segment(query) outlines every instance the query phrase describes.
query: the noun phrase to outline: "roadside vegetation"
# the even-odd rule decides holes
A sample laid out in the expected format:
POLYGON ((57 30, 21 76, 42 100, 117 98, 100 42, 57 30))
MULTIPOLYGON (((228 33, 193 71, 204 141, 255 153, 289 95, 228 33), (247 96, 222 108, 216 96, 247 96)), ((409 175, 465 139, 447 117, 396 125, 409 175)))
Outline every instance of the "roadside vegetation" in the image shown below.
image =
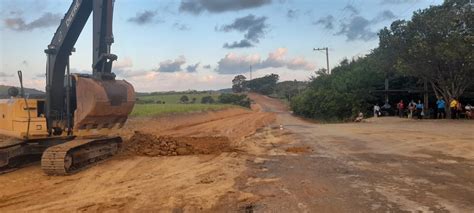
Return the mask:
POLYGON ((199 112, 213 110, 219 110, 234 107, 243 107, 250 108, 250 99, 248 99, 246 95, 242 94, 224 93, 210 92, 189 91, 185 92, 170 92, 138 93, 137 96, 137 102, 130 116, 153 116, 167 114, 195 112, 199 112))
POLYGON ((236 107, 232 105, 222 104, 165 104, 136 104, 130 116, 155 116, 160 115, 180 113, 199 112, 213 110, 219 110, 234 107, 236 107))
MULTIPOLYGON (((343 61, 328 74, 324 70, 320 70, 310 81, 307 89, 291 100, 291 107, 295 114, 315 119, 332 121, 349 120, 360 112, 370 114, 375 103, 383 104, 384 100, 381 93, 376 92, 384 89, 384 81, 386 77, 390 82, 390 89, 399 89, 407 91, 422 91, 426 82, 430 95, 430 100, 436 100, 436 97, 441 97, 448 103, 454 99, 468 99, 464 95, 466 91, 474 90, 474 36, 474 13, 466 0, 448 0, 439 6, 435 6, 415 12, 411 20, 399 20, 392 23, 390 27, 383 29, 379 32, 380 45, 366 56, 361 58, 343 61)), ((407 94, 394 101, 409 97, 414 99, 417 95, 407 94)), ((396 94, 391 96, 397 98, 396 94)))
POLYGON ((428 91, 431 108, 438 97, 442 97, 447 103, 454 99, 464 102, 474 101, 474 12, 468 0, 446 0, 443 4, 415 12, 411 20, 398 20, 379 32, 379 47, 375 48, 368 55, 350 60, 345 59, 329 73, 324 69, 315 72, 314 76, 307 82, 290 81, 278 82, 278 75, 272 74, 248 81, 242 74, 234 77, 232 90, 236 93, 249 91, 287 100, 295 114, 309 118, 331 122, 352 120, 358 113, 371 114, 374 104, 384 105, 384 100, 385 79, 390 82, 390 90, 399 92, 391 93, 390 105, 395 106, 395 103, 403 99, 407 102, 411 100, 422 100, 422 91, 428 91))
POLYGON ((161 92, 145 93, 137 94, 137 104, 152 104, 150 103, 166 104, 197 103, 201 103, 202 98, 209 96, 216 100, 221 93, 215 92, 210 92, 188 91, 186 92, 161 92), (187 99, 188 101, 182 102, 187 99))
POLYGON ((351 61, 345 60, 337 67, 333 69, 331 75, 326 74, 325 71, 318 72, 318 76, 311 79, 307 88, 300 94, 293 98, 290 105, 295 114, 310 118, 327 121, 343 121, 349 119, 361 111, 365 112, 371 109, 372 103, 382 100, 381 96, 370 92, 378 89, 382 89, 384 82, 384 75, 374 66, 375 61, 369 57, 351 61))
POLYGON ((243 94, 238 94, 226 93, 222 93, 218 98, 218 102, 224 104, 231 104, 240 106, 248 108, 250 108, 251 104, 251 102, 247 95, 243 94))
POLYGON ((289 102, 292 98, 301 93, 307 87, 308 83, 301 81, 288 81, 278 82, 279 78, 278 74, 270 74, 263 77, 257 78, 251 80, 247 80, 245 76, 241 75, 235 76, 232 82, 233 84, 232 89, 234 93, 253 92, 284 100, 285 102, 289 102))

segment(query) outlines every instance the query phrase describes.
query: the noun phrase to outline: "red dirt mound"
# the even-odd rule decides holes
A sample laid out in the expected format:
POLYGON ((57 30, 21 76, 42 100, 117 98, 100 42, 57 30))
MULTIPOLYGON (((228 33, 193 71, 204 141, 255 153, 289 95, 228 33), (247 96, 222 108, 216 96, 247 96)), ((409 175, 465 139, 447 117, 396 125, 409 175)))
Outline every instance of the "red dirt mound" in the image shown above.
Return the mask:
POLYGON ((137 131, 129 140, 124 143, 124 148, 126 153, 144 156, 173 156, 182 155, 205 154, 217 154, 223 152, 227 152, 231 151, 230 140, 226 137, 181 137, 159 136, 151 134, 139 132, 137 131))
POLYGON ((312 151, 313 150, 309 147, 288 147, 290 148, 286 148, 285 151, 291 153, 308 153, 312 151))

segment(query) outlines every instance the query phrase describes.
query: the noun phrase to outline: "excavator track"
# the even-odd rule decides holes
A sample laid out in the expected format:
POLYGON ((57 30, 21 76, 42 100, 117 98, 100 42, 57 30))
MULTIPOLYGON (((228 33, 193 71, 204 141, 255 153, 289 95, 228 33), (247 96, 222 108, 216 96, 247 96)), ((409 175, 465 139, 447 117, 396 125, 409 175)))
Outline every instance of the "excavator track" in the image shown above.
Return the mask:
POLYGON ((33 160, 29 161, 23 162, 17 164, 17 163, 12 164, 14 165, 9 165, 2 167, 0 167, 0 175, 1 175, 13 172, 20 169, 30 166, 34 165, 38 162, 36 161, 32 161, 33 160))
POLYGON ((121 145, 122 139, 119 137, 112 138, 90 139, 76 139, 65 143, 50 147, 42 154, 41 165, 44 172, 49 175, 57 175, 59 176, 72 174, 88 167, 117 153, 121 145))

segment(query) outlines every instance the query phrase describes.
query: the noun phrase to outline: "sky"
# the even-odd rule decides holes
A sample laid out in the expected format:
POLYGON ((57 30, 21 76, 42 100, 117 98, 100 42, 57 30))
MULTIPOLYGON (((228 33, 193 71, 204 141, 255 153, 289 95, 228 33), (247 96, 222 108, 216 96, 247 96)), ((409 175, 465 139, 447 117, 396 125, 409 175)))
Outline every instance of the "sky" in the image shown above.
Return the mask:
MULTIPOLYGON (((441 4, 443 0, 115 0, 113 29, 115 41, 111 52, 119 56, 114 64, 113 71, 119 79, 125 79, 133 84, 136 91, 145 92, 158 91, 211 90, 230 88, 232 79, 238 74, 242 74, 249 78, 249 71, 252 66, 252 78, 260 77, 272 73, 278 74, 281 80, 308 80, 316 70, 326 67, 326 57, 324 51, 314 51, 313 48, 329 47, 330 67, 334 67, 345 58, 349 59, 362 56, 368 53, 378 45, 377 31, 399 19, 410 19, 414 11, 441 4)), ((73 0, 0 0, 0 85, 19 85, 16 75, 17 70, 23 70, 24 86, 44 90, 45 80, 46 57, 44 50, 50 42, 61 20, 71 4, 73 0)), ((92 55, 92 16, 88 22, 75 46, 76 50, 71 57, 71 71, 81 73, 91 73, 92 55)))

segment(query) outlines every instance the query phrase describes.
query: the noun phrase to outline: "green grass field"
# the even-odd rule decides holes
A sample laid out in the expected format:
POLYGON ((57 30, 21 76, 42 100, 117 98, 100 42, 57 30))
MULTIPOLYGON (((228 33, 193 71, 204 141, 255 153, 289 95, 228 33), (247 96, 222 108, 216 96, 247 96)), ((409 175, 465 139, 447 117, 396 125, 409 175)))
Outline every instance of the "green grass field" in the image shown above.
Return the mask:
POLYGON ((141 101, 152 101, 152 103, 137 103, 132 111, 131 116, 153 116, 169 114, 175 114, 193 112, 199 112, 211 110, 218 110, 227 108, 236 107, 237 106, 225 104, 201 104, 202 97, 209 96, 213 97, 216 102, 220 93, 162 93, 164 94, 142 95, 138 95, 137 98, 141 101), (183 95, 187 96, 190 102, 191 102, 193 98, 197 98, 194 104, 181 104, 180 99, 183 95), (165 104, 156 104, 157 101, 165 102, 165 104))
POLYGON ((136 104, 130 116, 154 116, 168 114, 181 113, 196 112, 212 110, 217 110, 229 108, 234 107, 238 107, 233 105, 215 104, 136 104))
POLYGON ((209 96, 213 97, 216 102, 219 95, 218 93, 210 93, 212 94, 206 93, 199 93, 197 94, 163 94, 153 95, 139 96, 138 98, 141 100, 153 100, 154 102, 159 101, 163 101, 167 104, 175 104, 179 103, 180 99, 183 95, 186 95, 189 99, 190 102, 193 98, 197 98, 195 103, 201 103, 201 101, 202 97, 209 96))

